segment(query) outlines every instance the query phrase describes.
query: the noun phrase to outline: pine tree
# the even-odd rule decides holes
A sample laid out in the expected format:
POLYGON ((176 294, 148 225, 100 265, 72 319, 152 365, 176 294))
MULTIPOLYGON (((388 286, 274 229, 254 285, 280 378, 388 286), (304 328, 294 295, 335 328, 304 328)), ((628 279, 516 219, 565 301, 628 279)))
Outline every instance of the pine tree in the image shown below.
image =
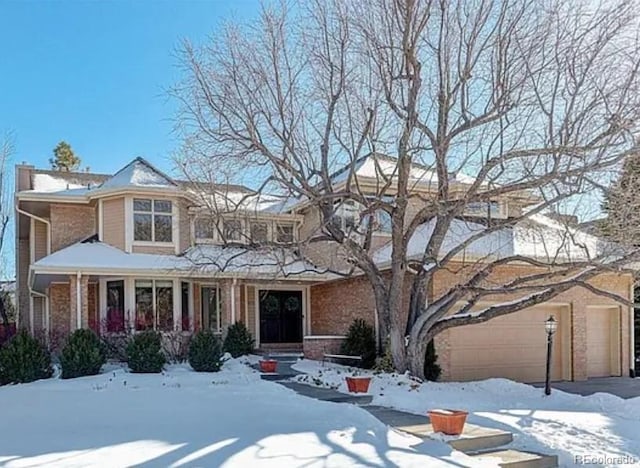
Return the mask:
POLYGON ((640 155, 634 155, 626 159, 618 179, 605 195, 605 200, 602 207, 607 216, 600 224, 600 232, 609 239, 620 244, 636 246, 640 245, 640 155))
POLYGON ((53 151, 54 157, 49 160, 53 170, 65 171, 68 172, 77 170, 81 163, 80 157, 76 155, 70 145, 64 141, 60 141, 53 151))

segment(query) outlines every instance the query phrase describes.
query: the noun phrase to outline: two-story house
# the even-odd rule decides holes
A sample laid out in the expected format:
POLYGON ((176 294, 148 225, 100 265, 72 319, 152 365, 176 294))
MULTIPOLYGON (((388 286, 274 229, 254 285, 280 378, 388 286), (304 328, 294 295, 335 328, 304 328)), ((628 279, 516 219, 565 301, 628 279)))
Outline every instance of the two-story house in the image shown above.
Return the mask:
MULTIPOLYGON (((375 306, 368 281, 362 276, 343 278, 327 272, 327 266, 338 267, 345 261, 336 246, 319 243, 294 251, 253 246, 287 244, 319 228, 318 209, 299 200, 288 200, 256 194, 241 186, 203 187, 169 177, 139 157, 113 175, 51 171, 24 165, 16 166, 16 254, 19 325, 46 337, 63 335, 85 326, 105 334, 149 329, 189 333, 204 328, 223 333, 231 322, 244 322, 256 340, 256 348, 298 350, 313 358, 335 350, 353 319, 360 317, 375 325, 375 306), (210 210, 210 204, 230 204, 231 209, 210 210)), ((581 379, 592 376, 621 375, 632 368, 632 313, 612 300, 576 287, 548 303, 481 324, 447 330, 435 340, 445 380, 463 380, 500 376, 526 381, 541 381, 544 375, 545 351, 544 321, 551 313, 560 321, 554 355, 554 379, 581 379)), ((472 243, 459 258, 460 264, 486 255, 488 249, 539 257, 558 229, 551 219, 540 217, 533 220, 542 230, 529 231, 526 227, 497 233, 479 243, 472 243)), ((531 202, 525 195, 468 208, 468 216, 504 218, 518 213, 531 202)), ((370 155, 359 162, 356 170, 361 189, 369 184, 375 193, 379 172, 394 165, 386 156, 370 155)), ((382 269, 390 265, 389 221, 383 214, 375 214, 374 257, 382 269)), ((599 285, 624 297, 631 297, 632 278, 624 273, 598 276, 599 285)), ((415 167, 412 174, 415 190, 428 192, 434 175, 426 168, 415 167)), ((450 234, 452 241, 484 227, 468 220, 453 224, 450 234)), ((420 253, 433 227, 426 223, 411 240, 408 253, 420 253)), ((335 222, 356 223, 359 218, 357 205, 342 203, 335 222)), ((456 281, 455 269, 450 269, 437 275, 432 297, 456 281)), ((516 264, 496 273, 511 276, 521 274, 530 267, 516 264)), ((598 242, 593 236, 576 232, 584 245, 598 242)), ((452 175, 452 185, 469 183, 464 177, 452 175)), ((339 171, 333 183, 348 183, 339 171)))

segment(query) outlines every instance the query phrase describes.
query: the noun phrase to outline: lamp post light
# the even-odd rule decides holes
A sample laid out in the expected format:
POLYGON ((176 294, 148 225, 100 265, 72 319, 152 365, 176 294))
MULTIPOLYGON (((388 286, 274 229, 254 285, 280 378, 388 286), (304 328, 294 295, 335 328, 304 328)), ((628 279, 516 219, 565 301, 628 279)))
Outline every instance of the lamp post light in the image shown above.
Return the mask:
POLYGON ((545 328, 547 335, 547 346, 546 369, 545 394, 550 396, 551 392, 550 382, 551 368, 552 348, 553 338, 553 334, 556 332, 558 323, 552 314, 545 322, 545 328))

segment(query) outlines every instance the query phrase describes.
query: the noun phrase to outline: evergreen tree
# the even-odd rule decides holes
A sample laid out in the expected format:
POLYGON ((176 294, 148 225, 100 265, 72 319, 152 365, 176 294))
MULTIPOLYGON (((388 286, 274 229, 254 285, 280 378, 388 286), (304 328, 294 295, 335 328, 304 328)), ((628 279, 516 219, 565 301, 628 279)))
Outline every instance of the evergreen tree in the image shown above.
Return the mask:
POLYGON ((64 141, 60 141, 53 151, 54 157, 49 159, 52 169, 62 171, 74 171, 78 169, 81 163, 80 157, 76 155, 70 145, 64 141))

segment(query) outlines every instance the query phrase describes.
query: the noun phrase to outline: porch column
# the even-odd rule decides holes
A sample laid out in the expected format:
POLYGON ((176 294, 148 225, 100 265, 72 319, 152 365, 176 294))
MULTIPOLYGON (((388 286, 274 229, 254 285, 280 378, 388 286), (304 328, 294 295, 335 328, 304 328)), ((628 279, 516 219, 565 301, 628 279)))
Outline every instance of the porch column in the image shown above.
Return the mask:
POLYGON ((72 331, 81 328, 89 328, 89 321, 88 286, 88 276, 84 276, 79 273, 76 275, 71 275, 69 278, 70 289, 69 308, 70 330, 72 331))
POLYGON ((587 321, 586 310, 587 305, 584 300, 581 299, 571 302, 572 351, 573 375, 571 380, 578 381, 587 380, 587 328, 586 319, 587 321))

